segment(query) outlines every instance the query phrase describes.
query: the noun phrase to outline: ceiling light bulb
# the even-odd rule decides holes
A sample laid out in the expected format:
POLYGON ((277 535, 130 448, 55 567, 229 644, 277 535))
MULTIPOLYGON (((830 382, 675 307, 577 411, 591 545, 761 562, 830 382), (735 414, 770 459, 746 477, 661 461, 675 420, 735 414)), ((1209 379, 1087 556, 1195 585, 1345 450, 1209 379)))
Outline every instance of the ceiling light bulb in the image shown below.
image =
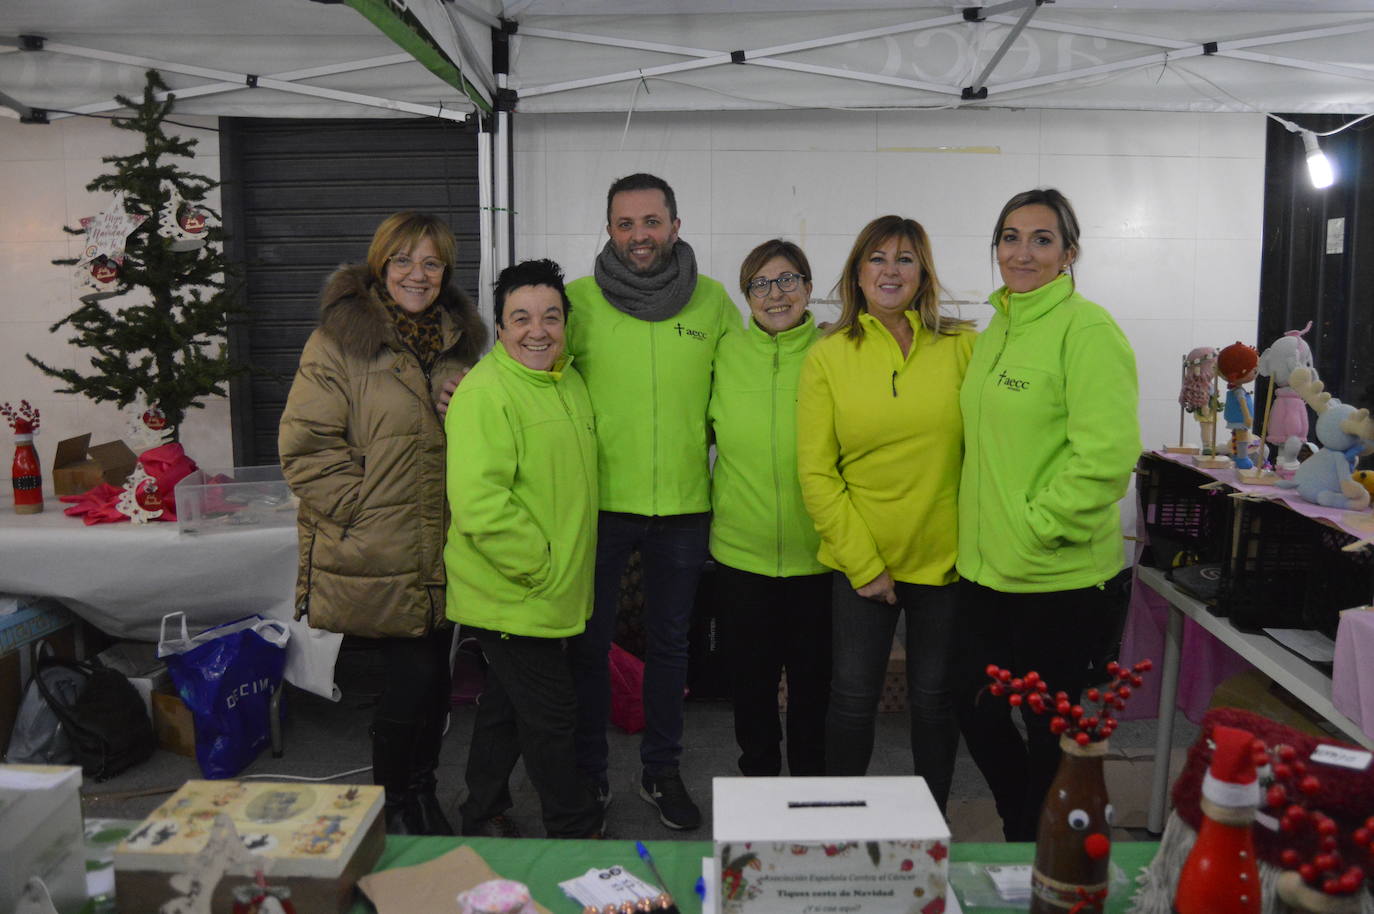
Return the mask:
POLYGON ((1330 187, 1334 182, 1334 172, 1332 164, 1320 147, 1316 137, 1311 131, 1303 130, 1301 134, 1306 151, 1306 160, 1313 186, 1319 189, 1330 187))

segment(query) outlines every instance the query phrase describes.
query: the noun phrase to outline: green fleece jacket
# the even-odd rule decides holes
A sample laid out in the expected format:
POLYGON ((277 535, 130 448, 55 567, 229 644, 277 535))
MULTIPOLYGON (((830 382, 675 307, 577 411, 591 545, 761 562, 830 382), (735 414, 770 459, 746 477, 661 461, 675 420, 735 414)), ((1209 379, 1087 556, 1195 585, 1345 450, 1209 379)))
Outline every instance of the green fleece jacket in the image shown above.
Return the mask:
POLYGON ((1046 592, 1095 586, 1114 576, 1124 564, 1117 503, 1124 494, 1141 448, 1137 415, 1138 394, 1134 355, 1124 335, 1107 311, 1076 293, 1072 278, 1065 275, 1030 293, 1010 294, 1004 286, 990 296, 996 312, 976 345, 960 396, 965 438, 965 456, 959 498, 959 574, 984 586, 1007 592, 1046 592))
POLYGON ((706 512, 710 509, 707 420, 713 362, 719 341, 729 330, 739 331, 742 317, 719 282, 701 275, 690 300, 675 317, 655 323, 627 315, 608 303, 592 276, 570 282, 566 290, 573 305, 568 327, 568 346, 587 385, 596 417, 599 452, 600 509, 653 516, 706 512))
POLYGON ((709 415, 717 450, 712 479, 712 519, 709 550, 715 559, 734 568, 772 578, 824 573, 827 569, 816 558, 820 539, 804 506, 797 473, 796 426, 798 378, 807 352, 819 336, 813 317, 808 313, 801 324, 772 337, 751 319, 744 332, 727 334, 718 347, 709 415))
POLYGON ((964 443, 957 397, 976 335, 966 329, 954 335, 935 335, 924 327, 915 311, 906 313, 916 337, 905 359, 893 335, 867 312, 858 316, 865 333, 857 343, 842 332, 826 336, 812 347, 801 372, 798 408, 798 468, 805 505, 821 537, 819 561, 845 574, 855 589, 865 586, 886 569, 899 582, 941 586, 958 580, 955 572, 958 483, 964 443))
POLYGON ((443 554, 447 572, 446 615, 454 621, 515 635, 558 638, 581 633, 592 610, 597 500, 595 427, 590 403, 582 378, 565 357, 552 371, 537 371, 519 364, 499 342, 462 381, 446 413, 447 459, 446 489, 453 519, 443 554))

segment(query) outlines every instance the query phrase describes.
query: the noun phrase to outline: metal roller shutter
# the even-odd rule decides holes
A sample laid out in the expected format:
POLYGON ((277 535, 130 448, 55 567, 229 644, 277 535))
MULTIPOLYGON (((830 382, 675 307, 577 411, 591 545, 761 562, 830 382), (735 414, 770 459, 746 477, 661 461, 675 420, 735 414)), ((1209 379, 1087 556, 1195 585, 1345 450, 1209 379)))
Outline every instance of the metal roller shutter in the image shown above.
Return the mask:
POLYGON ((263 465, 277 462, 277 426, 302 347, 317 322, 318 294, 326 277, 341 263, 362 261, 376 224, 389 213, 410 209, 434 213, 448 222, 458 239, 457 284, 475 297, 479 274, 479 211, 477 133, 469 126, 431 119, 323 120, 222 118, 221 155, 225 225, 231 237, 225 253, 243 266, 245 322, 230 334, 230 353, 252 366, 252 372, 231 386, 235 465, 263 465))

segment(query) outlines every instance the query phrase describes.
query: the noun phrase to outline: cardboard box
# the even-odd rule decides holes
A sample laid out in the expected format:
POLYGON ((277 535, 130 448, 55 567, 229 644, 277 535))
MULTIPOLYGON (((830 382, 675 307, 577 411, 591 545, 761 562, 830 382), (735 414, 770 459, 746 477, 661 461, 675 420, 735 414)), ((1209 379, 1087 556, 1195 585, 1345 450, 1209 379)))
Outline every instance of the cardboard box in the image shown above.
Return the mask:
POLYGON ((79 796, 81 768, 68 766, 19 765, 0 765, 0 862, 0 911, 13 911, 28 879, 33 876, 42 877, 57 910, 78 911, 87 899, 83 826, 79 796))
POLYGON ((944 909, 948 883, 949 830, 923 779, 916 777, 815 778, 715 778, 712 783, 715 856, 721 869, 720 910, 726 914, 908 914, 944 909))
POLYGON ((91 438, 90 432, 62 441, 57 446, 52 473, 52 482, 55 495, 80 495, 103 482, 120 487, 137 463, 137 456, 123 441, 114 441, 92 447, 88 444, 91 438))
POLYGON ((221 856, 205 853, 215 815, 225 814, 232 820, 244 846, 267 862, 266 883, 284 893, 298 913, 341 914, 352 906, 356 881, 373 868, 385 844, 382 787, 357 785, 191 780, 182 786, 119 844, 114 853, 117 910, 126 914, 153 912, 176 895, 172 882, 184 885, 187 880, 174 878, 213 858, 228 866, 212 893, 211 914, 231 914, 235 909, 235 893, 248 889, 254 877, 254 864, 235 854, 221 856))
POLYGON ((167 689, 150 692, 152 711, 151 719, 159 748, 186 757, 195 758, 195 731, 193 714, 177 694, 167 689))

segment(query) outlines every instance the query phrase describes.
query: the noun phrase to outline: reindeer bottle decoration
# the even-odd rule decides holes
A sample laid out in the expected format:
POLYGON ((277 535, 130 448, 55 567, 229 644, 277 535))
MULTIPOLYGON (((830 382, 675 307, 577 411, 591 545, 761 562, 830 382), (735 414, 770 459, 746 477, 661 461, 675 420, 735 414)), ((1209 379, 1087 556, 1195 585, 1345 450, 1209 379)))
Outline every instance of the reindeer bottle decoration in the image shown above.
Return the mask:
POLYGON ((11 426, 16 446, 12 467, 12 480, 15 512, 21 514, 41 513, 43 508, 41 465, 32 442, 40 424, 40 412, 25 400, 21 400, 19 408, 15 409, 8 402, 0 406, 0 412, 11 426))
POLYGON ((1103 911, 1108 892, 1113 809, 1108 799, 1103 772, 1108 738, 1117 725, 1112 711, 1121 709, 1152 665, 1147 659, 1128 667, 1112 662, 1105 667, 1113 680, 1103 688, 1090 688, 1084 693, 1089 702, 1099 703, 1097 711, 1071 703, 1067 692, 1057 692, 1051 697, 1048 685, 1034 670, 1015 678, 1010 671, 991 665, 985 670, 992 681, 987 688, 990 695, 1005 695, 1013 707, 1027 706, 1034 714, 1053 713, 1049 730, 1059 736, 1063 756, 1044 803, 1038 824, 1035 860, 1032 872, 1031 914, 1088 914, 1103 911))

